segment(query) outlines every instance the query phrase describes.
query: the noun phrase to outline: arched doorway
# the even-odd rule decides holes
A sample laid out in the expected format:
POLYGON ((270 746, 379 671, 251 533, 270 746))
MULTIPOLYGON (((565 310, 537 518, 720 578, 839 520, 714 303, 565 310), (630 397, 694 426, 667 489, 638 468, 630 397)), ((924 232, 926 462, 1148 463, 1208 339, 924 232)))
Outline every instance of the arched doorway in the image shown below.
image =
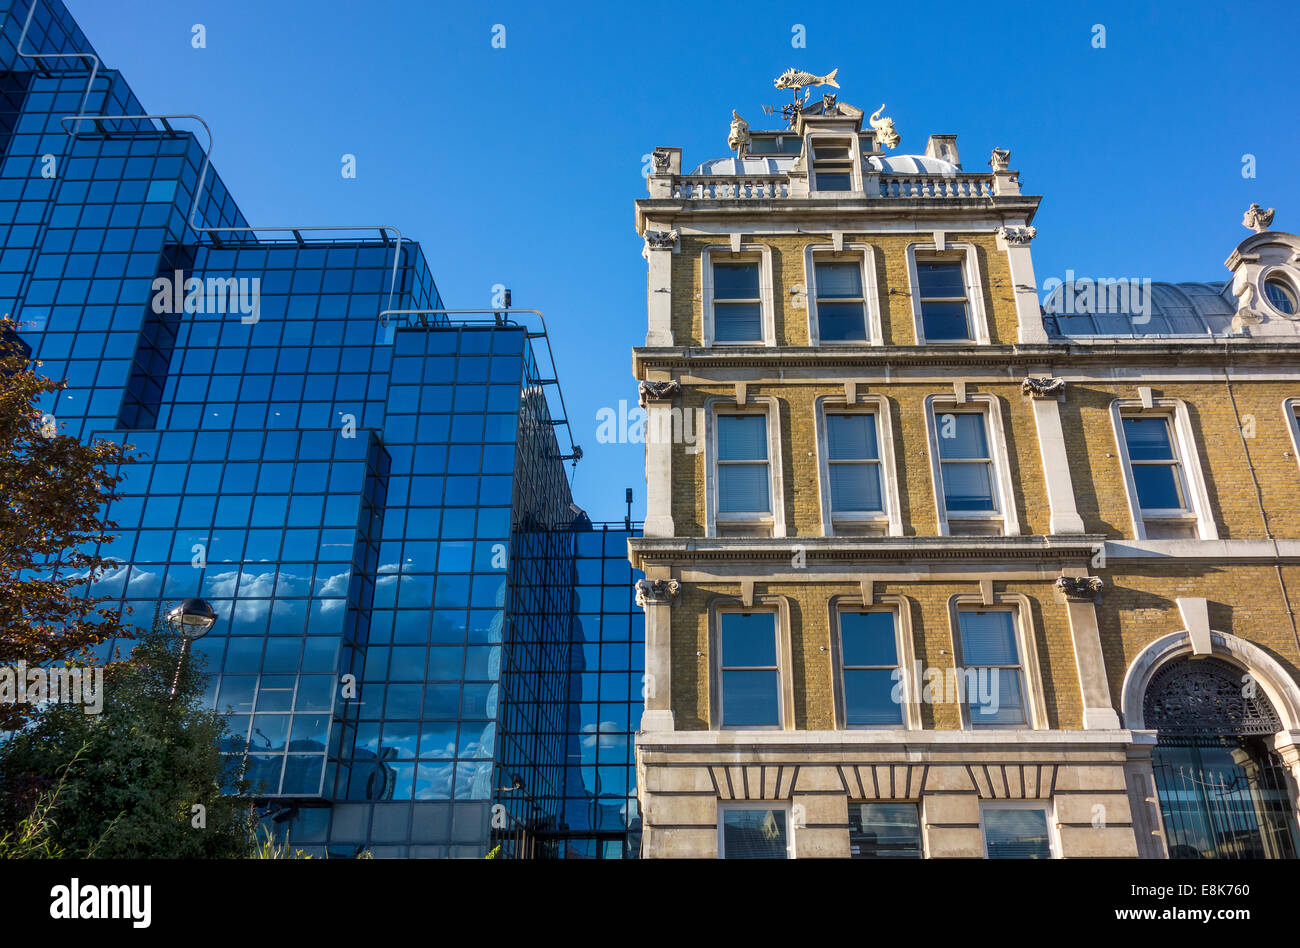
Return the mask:
POLYGON ((1241 670, 1217 658, 1179 659, 1170 662, 1152 676, 1142 703, 1146 727, 1158 731, 1158 743, 1152 754, 1152 763, 1170 858, 1296 858, 1300 846, 1291 794, 1284 768, 1272 748, 1271 737, 1282 728, 1278 714, 1262 692, 1250 687, 1241 670))

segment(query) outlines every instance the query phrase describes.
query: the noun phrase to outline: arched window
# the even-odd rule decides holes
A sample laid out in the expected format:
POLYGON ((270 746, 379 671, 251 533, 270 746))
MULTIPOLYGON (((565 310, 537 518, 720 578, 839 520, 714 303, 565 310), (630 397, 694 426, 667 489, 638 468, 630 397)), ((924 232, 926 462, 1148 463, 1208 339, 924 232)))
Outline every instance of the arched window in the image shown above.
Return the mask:
POLYGON ((1216 658, 1175 660, 1153 675, 1144 698, 1145 725, 1158 731, 1158 743, 1153 752, 1153 766, 1170 858, 1295 858, 1300 845, 1288 781, 1268 738, 1282 728, 1277 714, 1264 693, 1240 669, 1216 658))

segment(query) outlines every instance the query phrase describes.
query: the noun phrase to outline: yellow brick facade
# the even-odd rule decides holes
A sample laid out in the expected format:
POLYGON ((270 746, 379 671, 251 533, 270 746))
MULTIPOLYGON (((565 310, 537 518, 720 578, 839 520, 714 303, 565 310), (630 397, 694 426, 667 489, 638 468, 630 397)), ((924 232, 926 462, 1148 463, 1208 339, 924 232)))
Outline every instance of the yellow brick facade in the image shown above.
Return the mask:
MULTIPOLYGON (((1300 644, 1295 611, 1300 591, 1300 471, 1290 399, 1300 399, 1300 342, 1114 339, 1094 346, 1047 335, 1028 248, 1038 199, 1020 195, 1014 172, 993 171, 979 200, 889 202, 884 178, 837 202, 818 202, 795 162, 784 201, 680 199, 690 181, 672 166, 648 183, 652 197, 638 202, 638 229, 647 237, 649 334, 634 360, 651 420, 670 411, 695 420, 694 437, 647 444, 648 506, 645 537, 631 542, 631 562, 646 573, 648 694, 637 757, 646 856, 725 856, 725 814, 740 804, 786 814, 791 855, 851 856, 854 807, 887 800, 917 807, 926 856, 986 856, 985 815, 1007 801, 1044 811, 1054 857, 1182 855, 1180 831, 1161 815, 1158 780, 1173 745, 1145 720, 1147 689, 1160 673, 1214 666, 1260 690, 1278 719, 1258 754, 1286 785, 1284 833, 1294 836, 1300 757, 1300 644), (960 670, 958 607, 1010 609, 1024 631, 1017 672, 1025 690, 1026 725, 999 729, 975 728, 952 695, 920 701, 898 729, 847 727, 835 614, 837 603, 900 610, 900 648, 929 673, 960 670), (880 468, 897 495, 896 527, 852 536, 825 522, 825 455, 818 415, 851 399, 857 407, 885 406, 893 462, 880 468), (986 537, 941 517, 929 398, 944 406, 987 406, 1000 422, 1005 509, 986 537), (718 609, 776 612, 780 726, 734 730, 719 723, 718 609), (717 463, 708 433, 717 410, 763 411, 778 436, 767 459, 776 493, 768 519, 737 532, 712 523, 717 463), (983 313, 988 337, 960 345, 926 344, 918 335, 909 257, 919 247, 973 265, 980 287, 967 286, 967 318, 983 313), (818 344, 810 332, 809 247, 823 260, 867 259, 876 276, 864 305, 878 320, 879 335, 853 345, 818 344), (764 345, 709 345, 705 268, 717 260, 764 260, 773 337, 764 345), (1172 524, 1134 511, 1136 487, 1116 402, 1126 415, 1169 418, 1188 512, 1172 524)), ((801 130, 848 129, 840 115, 799 119, 801 130)))
MULTIPOLYGON (((918 344, 912 310, 907 255, 908 245, 928 242, 929 234, 895 235, 844 233, 844 244, 864 243, 872 247, 871 259, 879 286, 883 338, 886 345, 907 346, 918 344)), ((777 345, 794 347, 810 345, 808 307, 792 303, 792 288, 809 286, 805 250, 810 246, 826 247, 826 238, 764 236, 761 243, 771 251, 774 288, 774 316, 777 345)), ((725 233, 722 240, 706 237, 683 237, 672 262, 673 299, 672 328, 677 345, 700 346, 703 340, 702 275, 701 259, 706 248, 726 249, 725 233)), ((975 245, 980 272, 984 275, 984 307, 990 315, 990 337, 994 343, 1011 343, 1017 340, 1018 329, 1005 254, 997 252, 993 235, 956 232, 946 235, 949 242, 975 245)), ((825 251, 818 259, 857 260, 859 253, 825 251)))

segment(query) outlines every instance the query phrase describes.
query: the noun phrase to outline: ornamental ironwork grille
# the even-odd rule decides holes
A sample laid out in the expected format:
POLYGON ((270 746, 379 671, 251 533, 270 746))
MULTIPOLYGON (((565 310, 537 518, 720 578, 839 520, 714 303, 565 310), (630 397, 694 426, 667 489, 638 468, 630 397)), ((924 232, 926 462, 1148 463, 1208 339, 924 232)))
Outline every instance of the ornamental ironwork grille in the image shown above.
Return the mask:
POLYGON ((1254 682, 1239 669, 1214 658, 1173 662, 1153 675, 1144 699, 1144 716, 1146 727, 1158 730, 1162 743, 1168 738, 1267 735, 1281 730, 1279 717, 1269 701, 1254 682))

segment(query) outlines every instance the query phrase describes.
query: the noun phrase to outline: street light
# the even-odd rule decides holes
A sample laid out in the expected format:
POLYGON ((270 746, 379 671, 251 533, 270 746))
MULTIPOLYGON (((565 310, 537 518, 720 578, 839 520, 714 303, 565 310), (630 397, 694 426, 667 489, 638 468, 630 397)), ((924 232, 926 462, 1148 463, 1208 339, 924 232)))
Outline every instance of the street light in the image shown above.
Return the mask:
POLYGON ((166 618, 172 628, 187 640, 200 638, 210 630, 218 619, 213 607, 206 601, 200 598, 187 598, 167 613, 166 618))
POLYGON ((184 600, 166 614, 166 620, 173 630, 182 637, 182 649, 169 695, 174 696, 178 686, 180 673, 191 643, 206 634, 215 624, 218 617, 210 603, 203 599, 191 597, 184 600))

